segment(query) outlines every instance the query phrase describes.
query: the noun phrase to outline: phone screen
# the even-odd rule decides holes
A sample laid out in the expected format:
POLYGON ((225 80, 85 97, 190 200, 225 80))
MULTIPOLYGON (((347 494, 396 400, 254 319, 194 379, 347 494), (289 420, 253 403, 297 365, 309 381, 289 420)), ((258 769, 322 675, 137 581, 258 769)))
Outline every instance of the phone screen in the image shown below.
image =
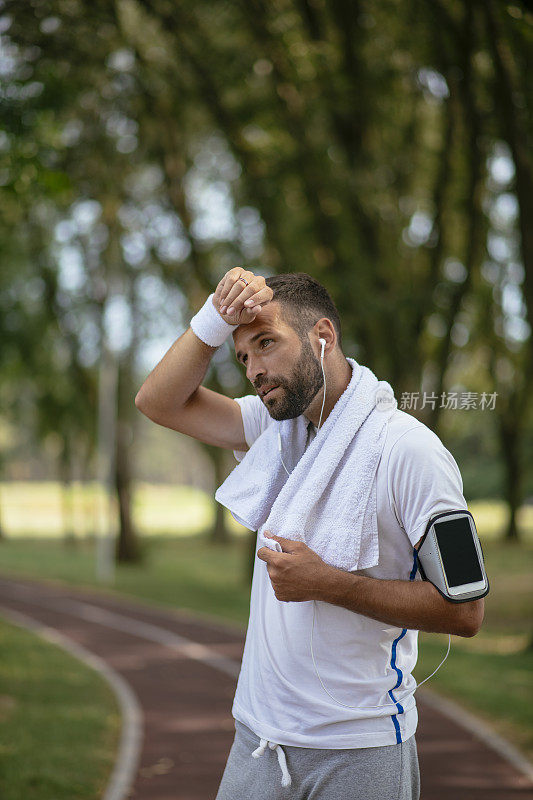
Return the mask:
POLYGON ((453 587, 484 580, 481 570, 470 524, 467 518, 463 517, 435 523, 435 533, 442 558, 449 587, 453 587))

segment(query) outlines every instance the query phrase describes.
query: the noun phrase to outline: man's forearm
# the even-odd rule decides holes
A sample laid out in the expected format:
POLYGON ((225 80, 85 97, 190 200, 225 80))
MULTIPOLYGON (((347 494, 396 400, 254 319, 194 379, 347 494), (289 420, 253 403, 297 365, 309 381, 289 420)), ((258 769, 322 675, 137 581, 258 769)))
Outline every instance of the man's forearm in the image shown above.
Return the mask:
POLYGON ((336 605, 394 626, 431 632, 440 632, 451 633, 461 636, 473 636, 479 629, 483 619, 484 603, 483 599, 458 604, 447 601, 429 581, 384 580, 352 573, 331 567, 323 581, 316 599, 336 605))
POLYGON ((155 421, 176 419, 176 410, 179 415, 203 381, 212 357, 218 347, 223 344, 239 325, 253 322, 262 306, 272 300, 273 290, 266 286, 265 279, 237 266, 228 271, 219 282, 215 292, 209 295, 201 309, 192 317, 190 327, 175 342, 148 376, 136 396, 135 403, 141 412, 155 421), (230 306, 231 315, 221 312, 227 302, 230 306))
POLYGON ((190 397, 202 383, 212 357, 216 350, 199 339, 190 326, 174 343, 148 376, 141 387, 135 399, 136 406, 144 413, 164 413, 169 409, 175 408, 185 404, 190 397))

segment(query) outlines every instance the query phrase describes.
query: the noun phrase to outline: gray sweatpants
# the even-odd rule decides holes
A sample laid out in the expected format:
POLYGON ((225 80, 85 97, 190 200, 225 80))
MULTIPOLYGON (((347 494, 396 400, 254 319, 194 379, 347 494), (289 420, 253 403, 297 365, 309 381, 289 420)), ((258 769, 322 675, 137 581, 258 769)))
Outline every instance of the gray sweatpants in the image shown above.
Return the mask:
POLYGON ((252 758, 252 753, 260 746, 260 740, 246 725, 235 719, 236 733, 217 795, 215 800, 312 800, 410 800, 420 800, 420 778, 415 735, 402 743, 386 746, 352 749, 318 749, 283 745, 281 754, 267 746, 260 756, 252 758), (292 785, 282 786, 282 768, 280 763, 285 761, 292 785))

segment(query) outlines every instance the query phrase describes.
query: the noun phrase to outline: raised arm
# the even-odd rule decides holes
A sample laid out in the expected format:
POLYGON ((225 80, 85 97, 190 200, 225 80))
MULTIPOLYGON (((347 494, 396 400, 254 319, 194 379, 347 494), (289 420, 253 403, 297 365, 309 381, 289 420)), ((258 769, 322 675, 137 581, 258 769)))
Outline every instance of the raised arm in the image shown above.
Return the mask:
POLYGON ((140 411, 157 424, 179 431, 206 443, 230 449, 247 450, 240 406, 233 399, 208 389, 201 385, 216 349, 232 332, 238 325, 252 322, 261 308, 273 298, 273 292, 265 283, 265 279, 239 267, 235 267, 227 272, 219 283, 213 295, 191 322, 198 333, 190 327, 177 339, 144 381, 135 398, 135 405, 140 411), (231 315, 219 313, 225 298, 231 293, 235 295, 233 288, 236 284, 243 287, 238 300, 252 298, 256 303, 250 307, 243 307, 239 313, 231 315), (248 285, 238 279, 242 277, 247 281, 248 285), (207 339, 213 344, 208 344, 202 339, 207 339))

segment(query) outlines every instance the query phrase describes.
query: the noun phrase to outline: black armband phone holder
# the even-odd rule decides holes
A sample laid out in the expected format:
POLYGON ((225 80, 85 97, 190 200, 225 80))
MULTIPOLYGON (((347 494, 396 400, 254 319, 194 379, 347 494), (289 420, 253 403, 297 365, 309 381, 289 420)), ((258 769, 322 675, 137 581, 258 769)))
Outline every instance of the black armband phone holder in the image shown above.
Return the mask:
POLYGON ((423 579, 431 582, 448 601, 458 603, 478 599, 485 596, 489 590, 489 582, 485 570, 483 552, 472 514, 467 510, 441 512, 430 519, 417 552, 417 562, 423 579))

